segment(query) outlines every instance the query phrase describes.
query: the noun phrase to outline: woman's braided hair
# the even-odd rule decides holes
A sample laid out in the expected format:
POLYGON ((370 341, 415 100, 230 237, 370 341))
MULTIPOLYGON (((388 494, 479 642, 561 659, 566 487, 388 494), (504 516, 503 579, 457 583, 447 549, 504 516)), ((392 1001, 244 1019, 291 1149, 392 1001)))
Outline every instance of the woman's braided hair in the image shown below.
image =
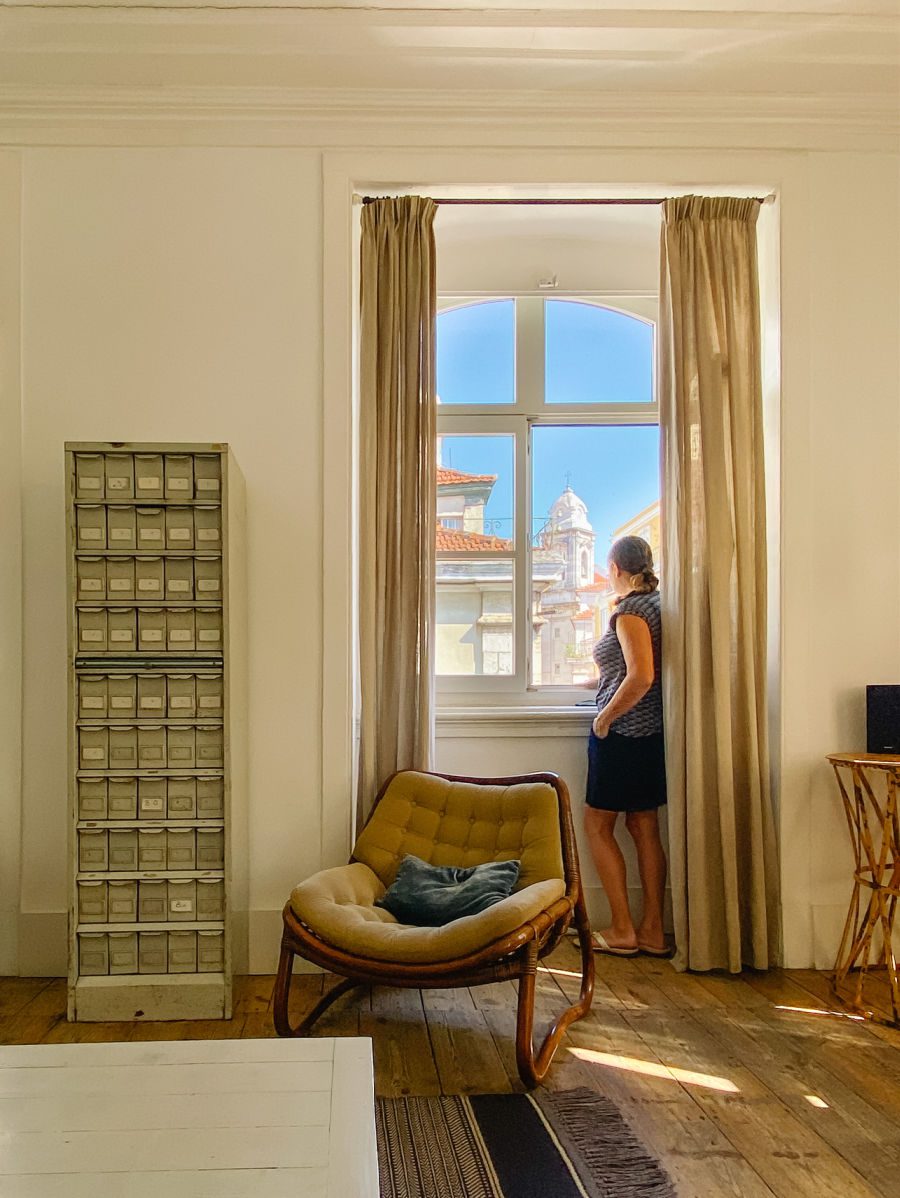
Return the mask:
POLYGON ((613 543, 608 555, 608 560, 630 577, 630 593, 644 594, 653 592, 659 585, 659 580, 654 572, 652 550, 646 541, 636 536, 624 536, 613 543))

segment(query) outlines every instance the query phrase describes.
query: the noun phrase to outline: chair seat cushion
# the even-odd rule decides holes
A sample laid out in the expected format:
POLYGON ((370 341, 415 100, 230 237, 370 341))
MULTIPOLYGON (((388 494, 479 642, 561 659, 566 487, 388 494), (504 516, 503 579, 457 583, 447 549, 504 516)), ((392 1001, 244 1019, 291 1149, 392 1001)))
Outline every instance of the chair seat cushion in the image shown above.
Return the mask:
POLYGON ((561 878, 551 878, 527 886, 481 912, 454 920, 440 927, 417 927, 400 923, 386 910, 373 904, 385 894, 385 886, 367 865, 356 862, 317 873, 296 887, 291 894, 291 907, 299 920, 330 945, 354 956, 389 962, 423 964, 450 961, 477 951, 518 928, 565 894, 565 881, 561 878))

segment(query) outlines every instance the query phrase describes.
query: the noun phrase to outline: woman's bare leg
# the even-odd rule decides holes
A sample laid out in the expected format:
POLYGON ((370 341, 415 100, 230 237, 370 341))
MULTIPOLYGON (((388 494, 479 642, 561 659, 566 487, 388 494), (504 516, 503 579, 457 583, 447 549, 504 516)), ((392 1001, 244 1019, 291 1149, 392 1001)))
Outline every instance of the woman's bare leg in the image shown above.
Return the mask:
POLYGON ((614 834, 618 813, 586 807, 585 812, 585 826, 592 857, 610 905, 612 921, 609 927, 602 930, 601 934, 612 947, 635 947, 638 941, 628 904, 626 870, 624 859, 614 834))
POLYGON ((637 931, 637 941, 642 945, 661 950, 665 947, 663 921, 663 909, 667 869, 667 863, 660 837, 658 811, 654 810, 631 812, 626 815, 626 826, 635 843, 644 898, 643 911, 637 931))

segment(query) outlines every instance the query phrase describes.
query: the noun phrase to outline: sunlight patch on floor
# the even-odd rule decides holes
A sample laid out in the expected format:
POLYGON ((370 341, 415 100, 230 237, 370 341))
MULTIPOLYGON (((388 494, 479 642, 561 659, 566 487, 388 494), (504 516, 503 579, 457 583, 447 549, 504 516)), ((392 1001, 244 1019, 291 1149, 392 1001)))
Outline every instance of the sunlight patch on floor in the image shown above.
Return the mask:
POLYGON ((861 1022, 865 1022, 865 1017, 861 1015, 833 1010, 811 1008, 791 1006, 779 1004, 775 1004, 776 1010, 809 1015, 822 1016, 827 1016, 861 1022))
POLYGON ((739 1088, 729 1079, 664 1064, 576 1047, 571 1047, 568 1052, 588 1063, 660 1078, 728 1093, 740 1093, 739 1088))

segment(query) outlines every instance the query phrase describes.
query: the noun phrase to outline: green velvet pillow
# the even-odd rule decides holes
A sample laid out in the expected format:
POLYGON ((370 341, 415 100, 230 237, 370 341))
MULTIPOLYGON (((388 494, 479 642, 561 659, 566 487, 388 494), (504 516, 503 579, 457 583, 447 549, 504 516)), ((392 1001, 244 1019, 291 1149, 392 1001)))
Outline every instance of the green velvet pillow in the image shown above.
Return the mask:
POLYGON ((509 896, 518 880, 520 860, 493 862, 466 868, 434 866, 413 855, 407 855, 401 862, 394 882, 375 905, 388 910, 401 923, 418 926, 442 926, 456 919, 478 913, 509 896))

